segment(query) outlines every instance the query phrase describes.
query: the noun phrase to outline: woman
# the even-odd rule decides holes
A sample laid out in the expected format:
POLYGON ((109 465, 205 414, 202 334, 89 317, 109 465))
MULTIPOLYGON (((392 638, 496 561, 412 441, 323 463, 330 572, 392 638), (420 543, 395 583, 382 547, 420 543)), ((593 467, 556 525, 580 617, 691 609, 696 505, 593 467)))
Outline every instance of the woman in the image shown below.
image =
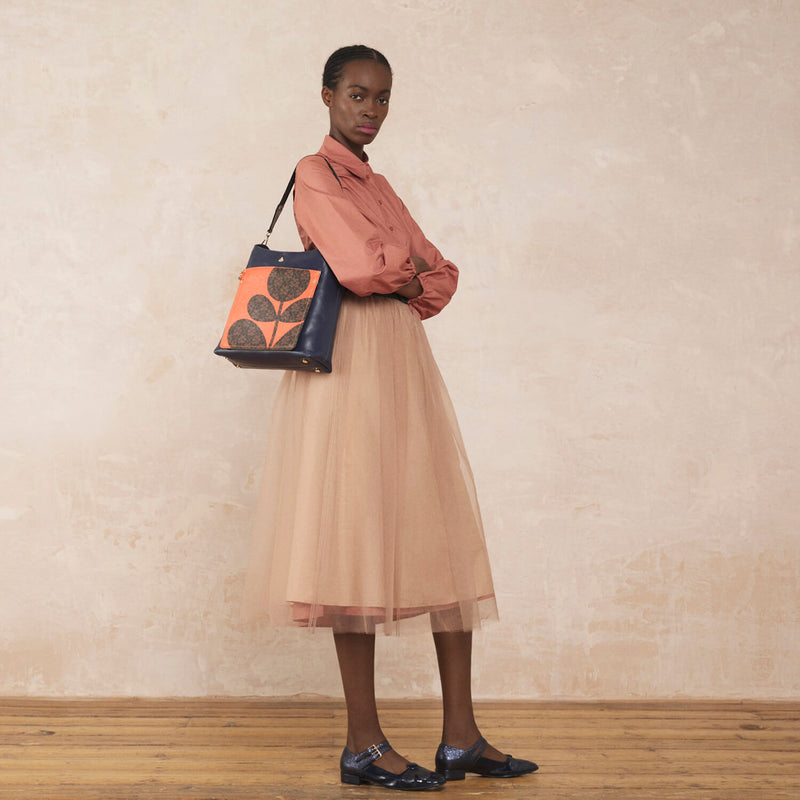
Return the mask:
POLYGON ((318 154, 304 158, 297 167, 294 206, 297 225, 305 249, 319 248, 346 291, 338 323, 331 375, 288 372, 281 383, 275 404, 247 589, 248 612, 276 623, 333 629, 348 713, 347 745, 340 761, 342 782, 371 783, 397 789, 434 789, 467 773, 509 777, 534 771, 537 765, 501 754, 482 739, 473 715, 470 682, 472 630, 496 612, 492 581, 472 477, 451 403, 430 351, 420 320, 438 313, 449 301, 457 284, 457 269, 426 239, 386 180, 372 171, 363 147, 375 139, 388 113, 392 81, 390 66, 381 53, 361 45, 339 49, 326 62, 321 99, 329 110, 330 130, 318 154), (374 695, 375 625, 383 624, 387 633, 419 620, 431 621, 442 686, 444 713, 442 743, 435 757, 436 773, 409 762, 390 748, 380 727, 374 695))

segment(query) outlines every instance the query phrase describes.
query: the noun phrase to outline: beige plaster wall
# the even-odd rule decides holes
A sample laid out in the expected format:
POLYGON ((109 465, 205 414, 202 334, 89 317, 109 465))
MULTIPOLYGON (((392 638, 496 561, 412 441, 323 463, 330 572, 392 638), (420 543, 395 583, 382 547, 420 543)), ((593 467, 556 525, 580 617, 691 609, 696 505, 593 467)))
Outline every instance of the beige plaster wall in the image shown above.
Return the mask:
MULTIPOLYGON (((461 290, 449 309, 426 326, 460 414, 482 501, 503 621, 476 637, 476 695, 507 698, 800 697, 799 480, 800 126, 800 4, 795 0, 408 2, 1 0, 0 5, 1 323, 0 694, 157 695, 340 693, 332 646, 326 633, 248 631, 238 622, 238 601, 276 374, 237 371, 212 355, 242 263, 261 232, 296 159, 316 149, 327 127, 317 90, 322 63, 335 46, 363 41, 385 50, 396 72, 392 115, 371 153, 432 238, 462 269, 461 290)), ((437 688, 430 642, 426 637, 381 641, 379 691, 383 696, 430 695, 437 688)), ((287 218, 273 242, 291 248, 298 242, 287 218)))

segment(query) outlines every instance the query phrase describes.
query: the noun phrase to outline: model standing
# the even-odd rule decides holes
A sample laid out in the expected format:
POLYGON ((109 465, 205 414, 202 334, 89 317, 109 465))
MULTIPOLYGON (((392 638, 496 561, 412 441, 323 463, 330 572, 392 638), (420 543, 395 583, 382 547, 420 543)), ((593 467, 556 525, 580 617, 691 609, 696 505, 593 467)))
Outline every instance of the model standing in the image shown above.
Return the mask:
POLYGON ((361 45, 336 50, 324 67, 322 99, 329 111, 330 129, 318 154, 304 158, 297 167, 294 209, 299 233, 306 249, 317 247, 347 291, 340 311, 331 375, 287 372, 276 397, 247 587, 246 607, 251 616, 264 617, 274 624, 332 628, 348 712, 347 744, 340 765, 343 782, 376 784, 398 789, 434 789, 469 772, 508 778, 534 771, 537 765, 504 755, 485 742, 474 719, 470 685, 472 630, 497 613, 492 580, 473 480, 452 406, 420 321, 441 311, 456 290, 458 271, 426 238, 383 176, 373 173, 363 148, 376 138, 389 110, 393 74, 383 54, 361 45), (431 627, 436 648, 443 694, 443 734, 432 773, 392 751, 380 726, 374 695, 375 626, 389 633, 421 623, 431 627))

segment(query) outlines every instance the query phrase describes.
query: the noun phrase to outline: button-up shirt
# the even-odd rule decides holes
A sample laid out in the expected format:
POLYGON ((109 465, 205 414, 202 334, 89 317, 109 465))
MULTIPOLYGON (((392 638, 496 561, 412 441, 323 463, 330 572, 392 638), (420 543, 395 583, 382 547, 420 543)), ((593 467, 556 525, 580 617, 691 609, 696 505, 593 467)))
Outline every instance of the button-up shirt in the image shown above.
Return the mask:
POLYGON ((305 157, 297 166, 294 202, 295 220, 305 249, 318 248, 343 286, 357 295, 389 294, 406 285, 417 275, 423 290, 421 295, 408 302, 423 320, 436 314, 449 302, 457 286, 458 271, 455 265, 445 259, 434 245, 430 243, 384 177, 373 172, 365 155, 363 161, 331 136, 326 136, 318 155, 305 157), (425 259, 433 269, 418 276, 411 256, 425 259), (319 155, 326 157, 336 174, 331 169, 319 155))

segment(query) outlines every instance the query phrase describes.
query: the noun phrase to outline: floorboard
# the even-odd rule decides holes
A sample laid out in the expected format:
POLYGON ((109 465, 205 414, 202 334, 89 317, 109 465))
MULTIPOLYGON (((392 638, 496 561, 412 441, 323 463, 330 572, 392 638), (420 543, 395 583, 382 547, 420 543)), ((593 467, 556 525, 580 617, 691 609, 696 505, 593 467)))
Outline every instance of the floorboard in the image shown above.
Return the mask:
MULTIPOLYGON (((346 718, 341 700, 193 699, 70 699, 0 698, 0 798, 18 800, 144 800, 159 798, 198 800, 339 800, 393 796, 386 790, 341 785, 337 769, 346 718)), ((448 784, 438 798, 506 798, 650 800, 798 800, 800 796, 800 703, 680 702, 648 703, 559 703, 505 702, 476 704, 479 720, 486 736, 500 748, 539 762, 540 772, 512 781, 473 778, 448 784)), ((383 724, 398 752, 431 768, 440 730, 440 710, 434 701, 381 702, 383 724)))

